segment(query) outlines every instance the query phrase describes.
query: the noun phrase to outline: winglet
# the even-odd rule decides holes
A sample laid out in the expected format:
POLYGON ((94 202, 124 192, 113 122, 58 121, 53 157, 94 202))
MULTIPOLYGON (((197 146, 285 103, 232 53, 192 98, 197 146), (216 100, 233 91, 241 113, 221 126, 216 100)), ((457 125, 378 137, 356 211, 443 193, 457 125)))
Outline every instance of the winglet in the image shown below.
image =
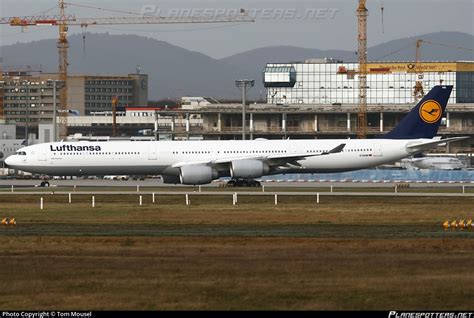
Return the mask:
POLYGON ((327 152, 322 153, 322 155, 333 154, 342 152, 342 151, 346 145, 346 144, 342 143, 344 144, 341 144, 327 152))

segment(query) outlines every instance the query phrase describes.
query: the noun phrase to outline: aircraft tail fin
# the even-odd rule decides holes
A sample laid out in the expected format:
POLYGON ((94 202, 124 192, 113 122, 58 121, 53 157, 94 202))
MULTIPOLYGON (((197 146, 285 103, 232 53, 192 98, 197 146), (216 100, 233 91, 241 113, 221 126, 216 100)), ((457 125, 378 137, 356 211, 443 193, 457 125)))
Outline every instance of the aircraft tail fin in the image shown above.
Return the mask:
POLYGON ((433 87, 424 97, 400 122, 393 130, 381 137, 385 139, 410 139, 425 138, 430 139, 436 136, 445 109, 453 87, 448 85, 439 85, 433 87))

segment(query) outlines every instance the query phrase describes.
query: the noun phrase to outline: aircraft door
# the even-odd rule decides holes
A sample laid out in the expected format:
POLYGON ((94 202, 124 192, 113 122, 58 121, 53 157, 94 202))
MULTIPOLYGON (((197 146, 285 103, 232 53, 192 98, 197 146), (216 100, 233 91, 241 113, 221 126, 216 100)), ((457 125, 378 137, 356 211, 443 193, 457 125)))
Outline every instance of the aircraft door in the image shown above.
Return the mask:
POLYGON ((383 156, 382 151, 381 145, 376 143, 374 144, 373 145, 373 150, 372 148, 373 153, 373 157, 381 157, 383 156))
POLYGON ((156 143, 151 141, 150 142, 148 148, 148 160, 157 160, 157 156, 156 143))
POLYGON ((40 148, 38 151, 38 160, 41 161, 47 161, 47 147, 45 146, 41 147, 40 148))

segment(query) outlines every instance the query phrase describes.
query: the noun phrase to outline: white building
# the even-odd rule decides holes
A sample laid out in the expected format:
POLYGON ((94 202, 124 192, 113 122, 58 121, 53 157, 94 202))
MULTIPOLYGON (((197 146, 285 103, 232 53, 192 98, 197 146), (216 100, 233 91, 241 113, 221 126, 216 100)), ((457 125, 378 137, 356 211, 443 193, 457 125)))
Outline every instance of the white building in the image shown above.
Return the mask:
POLYGON ((202 107, 206 107, 215 104, 221 104, 217 100, 211 97, 182 97, 181 100, 182 109, 190 109, 188 110, 194 109, 198 109, 202 107))

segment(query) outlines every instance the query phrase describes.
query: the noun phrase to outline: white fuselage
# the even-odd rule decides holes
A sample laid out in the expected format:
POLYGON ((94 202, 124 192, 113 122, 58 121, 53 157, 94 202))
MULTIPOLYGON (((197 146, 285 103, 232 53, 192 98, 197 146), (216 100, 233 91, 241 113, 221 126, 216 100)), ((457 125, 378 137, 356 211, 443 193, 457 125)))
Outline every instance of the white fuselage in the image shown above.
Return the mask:
MULTIPOLYGON (((297 154, 316 155, 298 159, 294 164, 276 167, 267 174, 290 173, 312 173, 357 170, 394 162, 412 154, 405 146, 410 143, 423 141, 427 139, 401 140, 377 139, 354 140, 346 139, 326 140, 262 140, 240 141, 121 141, 99 142, 63 142, 39 144, 21 149, 17 154, 8 158, 6 163, 12 168, 30 172, 57 176, 86 175, 179 175, 179 169, 176 165, 189 163, 210 162, 218 160, 240 160, 248 158, 297 154), (342 152, 325 155, 319 155, 342 144, 346 144, 342 152)), ((224 164, 219 166, 219 176, 229 175, 229 166, 224 164)))

